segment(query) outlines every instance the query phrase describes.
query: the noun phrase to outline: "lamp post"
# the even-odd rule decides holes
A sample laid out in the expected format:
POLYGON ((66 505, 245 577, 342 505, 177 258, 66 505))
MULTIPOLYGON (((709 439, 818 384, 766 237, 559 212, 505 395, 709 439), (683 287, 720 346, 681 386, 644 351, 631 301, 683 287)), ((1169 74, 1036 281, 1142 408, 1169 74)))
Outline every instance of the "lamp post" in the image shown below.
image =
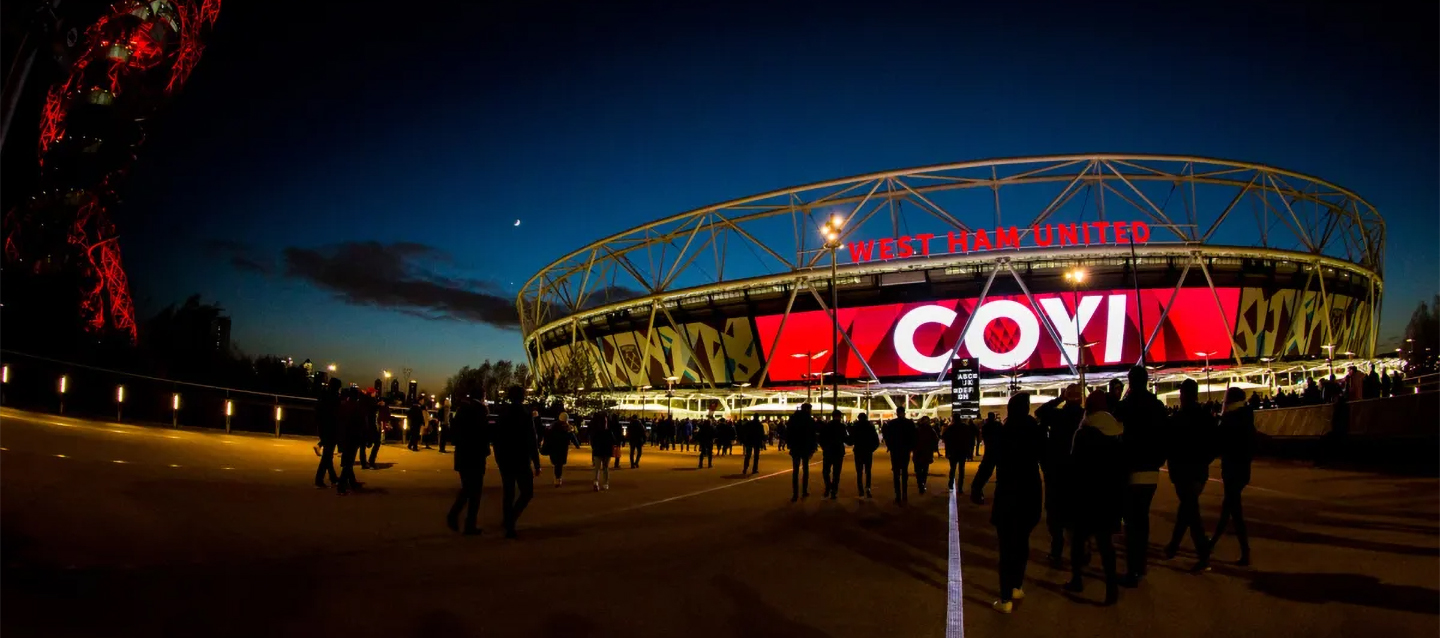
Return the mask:
POLYGON ((1088 349, 1099 344, 1099 342, 1088 342, 1076 343, 1066 342, 1062 345, 1076 347, 1079 360, 1077 368, 1079 373, 1079 383, 1082 388, 1082 392, 1088 396, 1088 389, 1085 378, 1085 354, 1088 349))
POLYGON ((831 358, 832 388, 832 408, 838 411, 838 384, 839 380, 838 361, 838 301, 837 278, 837 253, 841 246, 840 239, 843 220, 839 215, 835 215, 820 229, 825 241, 825 248, 829 251, 831 259, 830 278, 832 333, 831 352, 835 353, 831 358))
POLYGON ((872 379, 866 379, 861 382, 867 385, 864 394, 866 405, 866 413, 868 414, 872 409, 871 402, 871 398, 873 395, 873 390, 874 384, 878 384, 878 380, 872 379))
POLYGON ((674 385, 680 378, 676 376, 665 377, 667 384, 667 390, 666 394, 667 398, 667 419, 673 420, 673 399, 674 393, 673 391, 674 385))
POLYGON ((818 352, 807 351, 800 353, 796 353, 789 355, 793 358, 807 358, 807 369, 805 375, 807 390, 807 404, 811 400, 811 392, 810 387, 813 382, 812 379, 814 375, 812 366, 815 359, 828 354, 829 350, 822 350, 818 352))
POLYGON ((1210 378, 1210 370, 1209 357, 1213 356, 1219 352, 1217 351, 1210 352, 1194 352, 1193 354, 1198 357, 1203 357, 1205 362, 1206 386, 1207 401, 1211 391, 1210 378))
MULTIPOLYGON (((1069 282, 1072 290, 1072 298, 1075 328, 1076 332, 1076 344, 1064 344, 1067 345, 1075 345, 1081 343, 1080 308, 1078 297, 1078 286, 1085 281, 1087 274, 1085 270, 1078 268, 1074 268, 1064 273, 1064 280, 1069 282)), ((1081 360, 1079 364, 1079 380, 1081 387, 1085 389, 1084 350, 1084 346, 1079 346, 1076 351, 1081 360)))
POLYGON ((1333 344, 1326 344, 1319 347, 1326 350, 1327 366, 1331 377, 1334 378, 1333 356, 1336 346, 1333 344))

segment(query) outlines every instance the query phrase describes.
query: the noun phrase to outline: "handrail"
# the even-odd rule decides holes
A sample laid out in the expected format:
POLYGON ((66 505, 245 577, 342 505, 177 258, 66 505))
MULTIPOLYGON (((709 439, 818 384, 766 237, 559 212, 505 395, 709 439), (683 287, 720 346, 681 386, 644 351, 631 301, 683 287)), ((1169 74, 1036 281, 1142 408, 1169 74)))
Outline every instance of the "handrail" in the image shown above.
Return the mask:
POLYGON ((110 369, 67 361, 6 349, 0 349, 0 354, 21 356, 32 359, 106 373, 193 387, 219 390, 267 397, 282 398, 304 401, 316 401, 316 398, 233 388, 169 379, 110 369))

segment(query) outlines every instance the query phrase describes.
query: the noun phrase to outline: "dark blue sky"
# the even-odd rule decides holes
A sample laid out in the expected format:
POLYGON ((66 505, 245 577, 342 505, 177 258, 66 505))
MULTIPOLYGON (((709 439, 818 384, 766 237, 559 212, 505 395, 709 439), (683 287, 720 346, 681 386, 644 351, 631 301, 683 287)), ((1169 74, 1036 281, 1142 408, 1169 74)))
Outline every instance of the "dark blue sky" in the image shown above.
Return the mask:
POLYGON ((456 290, 513 298, 516 287, 547 262, 592 240, 658 217, 775 188, 884 169, 1002 156, 1080 152, 1167 153, 1251 160, 1315 175, 1356 191, 1379 209, 1390 227, 1383 339, 1399 333, 1414 304, 1440 290, 1437 273, 1437 116, 1436 8, 1418 15, 1398 2, 1320 10, 1307 3, 1176 8, 1164 4, 972 7, 967 3, 769 3, 704 10, 689 3, 456 3, 338 3, 329 7, 228 3, 195 77, 152 133, 132 182, 121 222, 132 284, 145 315, 196 291, 228 308, 234 319, 233 338, 244 351, 336 361, 359 380, 408 365, 424 383, 486 358, 524 359, 517 331, 496 328, 456 290), (355 288, 356 279, 383 279, 422 263, 434 288, 404 294, 355 288))

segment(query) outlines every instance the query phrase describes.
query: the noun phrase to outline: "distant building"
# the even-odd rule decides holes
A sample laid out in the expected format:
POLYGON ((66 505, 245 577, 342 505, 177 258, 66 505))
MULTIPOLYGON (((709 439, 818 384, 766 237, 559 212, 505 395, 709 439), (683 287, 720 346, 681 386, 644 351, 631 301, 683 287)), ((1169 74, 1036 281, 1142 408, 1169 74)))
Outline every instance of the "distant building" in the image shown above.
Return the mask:
POLYGON ((230 317, 219 316, 212 319, 210 327, 210 336, 213 342, 215 351, 221 353, 229 353, 231 342, 231 328, 232 322, 230 317))

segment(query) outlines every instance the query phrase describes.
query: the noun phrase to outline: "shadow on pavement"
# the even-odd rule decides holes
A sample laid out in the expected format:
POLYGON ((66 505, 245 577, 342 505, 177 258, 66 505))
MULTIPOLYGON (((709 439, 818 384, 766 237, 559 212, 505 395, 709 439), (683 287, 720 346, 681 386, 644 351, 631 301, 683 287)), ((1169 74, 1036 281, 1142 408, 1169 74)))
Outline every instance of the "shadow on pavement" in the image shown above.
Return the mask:
POLYGON ((1257 572, 1251 578, 1251 588, 1256 591, 1287 600, 1309 603, 1337 602, 1376 608, 1440 615, 1440 591, 1423 587, 1385 584, 1375 577, 1362 574, 1257 572))
POLYGON ((1247 527, 1250 535, 1291 543, 1315 544, 1369 551, 1419 556, 1440 556, 1440 548, 1432 546, 1426 547, 1351 538, 1313 532, 1302 531, 1282 525, 1258 521, 1247 521, 1247 527))
MULTIPOLYGON (((757 629, 760 635, 775 635, 790 638, 828 638, 829 634, 808 625, 792 620, 784 615, 765 598, 748 585, 728 575, 717 575, 712 580, 713 584, 732 601, 734 611, 730 618, 730 624, 737 636, 755 635, 757 629)), ((582 635, 572 631, 562 635, 582 635)))

